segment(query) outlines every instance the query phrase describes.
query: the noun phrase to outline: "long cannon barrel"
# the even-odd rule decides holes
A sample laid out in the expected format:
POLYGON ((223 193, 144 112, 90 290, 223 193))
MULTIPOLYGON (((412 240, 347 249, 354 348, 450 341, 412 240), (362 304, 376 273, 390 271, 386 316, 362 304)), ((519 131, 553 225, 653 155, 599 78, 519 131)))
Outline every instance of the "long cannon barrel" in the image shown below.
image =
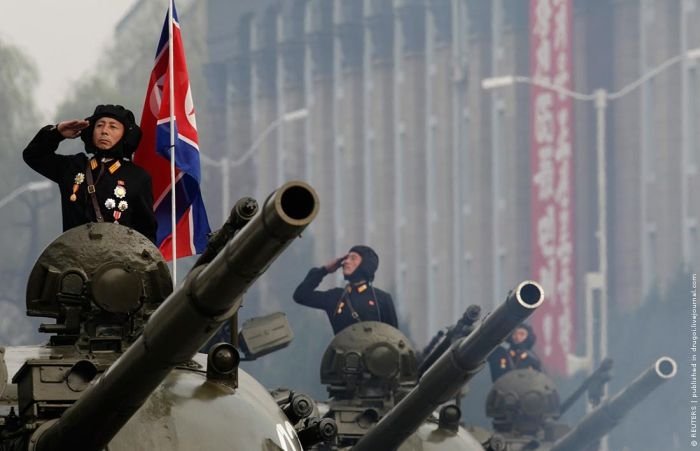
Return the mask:
POLYGON ((550 451, 576 451, 585 449, 588 445, 604 436, 618 424, 626 414, 662 383, 675 376, 677 367, 675 361, 668 357, 660 357, 654 365, 646 370, 625 388, 613 397, 601 404, 598 408, 591 412, 579 423, 565 435, 554 443, 550 451))
POLYGON ((172 293, 149 319, 142 334, 87 392, 58 419, 39 429, 31 438, 36 450, 97 450, 105 447, 176 365, 189 360, 226 319, 231 317, 240 307, 243 294, 271 263, 314 218, 318 209, 318 197, 310 186, 302 182, 289 182, 273 192, 263 205, 261 212, 242 229, 234 237, 210 263, 191 271, 183 285, 172 293))
POLYGON ((254 198, 244 197, 235 204, 228 218, 219 230, 211 234, 205 249, 197 260, 193 267, 197 267, 211 262, 221 250, 225 247, 226 243, 254 217, 258 210, 258 205, 254 198))
POLYGON ((484 319, 478 327, 468 336, 454 343, 424 374, 417 385, 352 448, 353 451, 394 450, 413 433, 431 414, 440 404, 454 397, 461 387, 480 371, 488 355, 507 338, 519 324, 534 312, 543 301, 543 291, 537 283, 532 281, 526 281, 519 284, 516 289, 510 292, 504 303, 484 319))
POLYGON ((611 358, 605 358, 594 372, 586 378, 580 386, 576 389, 574 393, 567 398, 561 405, 558 417, 561 417, 580 397, 585 391, 589 390, 589 398, 594 405, 597 405, 602 397, 604 384, 608 382, 610 378, 610 372, 614 363, 611 358), (594 392, 593 396, 591 396, 591 392, 594 392))
POLYGON ((418 374, 422 376, 433 363, 447 350, 454 340, 465 337, 472 332, 474 323, 480 318, 481 308, 476 305, 470 305, 460 319, 444 333, 442 331, 436 335, 423 352, 424 357, 419 366, 418 370, 418 374))

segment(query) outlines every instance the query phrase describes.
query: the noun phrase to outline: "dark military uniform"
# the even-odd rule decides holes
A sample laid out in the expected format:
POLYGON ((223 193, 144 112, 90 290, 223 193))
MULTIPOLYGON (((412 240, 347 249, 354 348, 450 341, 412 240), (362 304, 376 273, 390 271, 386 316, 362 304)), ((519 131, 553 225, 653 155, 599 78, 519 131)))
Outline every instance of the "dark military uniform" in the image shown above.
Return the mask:
POLYGON ((492 378, 494 382, 504 374, 512 370, 530 368, 538 371, 542 371, 541 362, 535 353, 532 349, 536 341, 536 336, 531 326, 527 323, 523 323, 517 327, 529 331, 526 338, 522 343, 514 344, 512 335, 505 340, 511 345, 508 349, 502 346, 497 348, 489 355, 488 360, 492 378))
POLYGON ((520 369, 531 368, 535 370, 541 371, 541 364, 539 360, 532 350, 512 348, 507 350, 502 347, 497 347, 488 358, 492 379, 494 381, 504 374, 515 369, 520 369))
POLYGON ((293 297, 294 301, 302 305, 324 310, 328 316, 335 334, 355 323, 362 321, 381 321, 398 329, 397 318, 392 298, 388 293, 374 287, 365 281, 361 281, 350 283, 344 288, 336 288, 325 291, 319 291, 315 290, 329 272, 323 267, 311 269, 305 278, 295 291, 293 297))
POLYGON ((37 172, 58 184, 60 191, 64 231, 89 222, 97 222, 96 214, 88 189, 87 170, 91 171, 98 205, 102 216, 105 222, 115 222, 132 228, 155 242, 157 224, 153 210, 151 179, 148 173, 125 158, 103 159, 91 158, 83 153, 72 155, 59 155, 55 153, 60 142, 64 139, 54 126, 47 126, 41 129, 23 152, 23 158, 28 165, 37 172))

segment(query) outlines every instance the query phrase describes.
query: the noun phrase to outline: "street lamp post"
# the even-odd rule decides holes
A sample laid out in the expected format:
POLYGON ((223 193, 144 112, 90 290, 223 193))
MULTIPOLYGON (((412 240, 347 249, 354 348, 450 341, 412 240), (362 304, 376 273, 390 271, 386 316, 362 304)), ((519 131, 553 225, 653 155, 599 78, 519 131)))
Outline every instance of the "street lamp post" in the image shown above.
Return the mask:
MULTIPOLYGON (((598 272, 599 304, 598 313, 600 320, 599 352, 595 358, 596 364, 608 356, 608 321, 607 317, 608 311, 608 272, 607 249, 607 196, 606 157, 606 111, 608 103, 608 93, 603 89, 597 89, 594 93, 594 104, 596 112, 596 145, 598 196, 598 251, 599 263, 598 272)), ((592 324, 588 327, 591 333, 589 353, 593 352, 593 341, 592 330, 592 324)), ((603 395, 607 397, 607 384, 603 389, 603 395)), ((594 361, 592 353, 589 357, 590 363, 594 361)), ((592 293, 592 287, 589 286, 588 291, 592 293)))
MULTIPOLYGON (((608 336, 607 319, 608 289, 607 233, 606 162, 605 158, 606 118, 608 101, 617 99, 633 91, 669 68, 688 59, 695 59, 700 58, 700 48, 695 48, 667 60, 617 91, 611 93, 604 89, 598 89, 590 94, 580 93, 559 85, 549 83, 529 77, 510 75, 487 78, 482 80, 482 89, 488 90, 520 84, 527 84, 550 90, 575 100, 588 101, 593 101, 596 113, 596 144, 598 199, 598 224, 597 228, 599 263, 597 273, 591 274, 587 278, 587 299, 590 290, 598 288, 599 292, 599 307, 598 311, 600 332, 599 351, 596 360, 601 360, 606 357, 608 336)), ((593 327, 588 317, 586 345, 585 367, 590 369, 594 363, 593 353, 592 336, 593 327)), ((587 312, 592 312, 591 306, 587 305, 587 312)))
POLYGON ((25 192, 41 191, 50 188, 52 184, 52 182, 48 180, 42 181, 36 181, 27 183, 19 187, 14 190, 9 194, 1 199, 0 200, 0 208, 4 207, 17 197, 25 192))
POLYGON ((268 135, 282 125, 287 123, 305 119, 309 114, 308 109, 302 108, 284 114, 273 121, 262 131, 248 149, 239 157, 233 160, 228 156, 224 156, 218 161, 210 158, 201 153, 200 156, 202 163, 212 166, 218 166, 221 171, 222 188, 221 205, 222 222, 226 220, 231 209, 230 198, 230 170, 240 166, 253 156, 268 135))

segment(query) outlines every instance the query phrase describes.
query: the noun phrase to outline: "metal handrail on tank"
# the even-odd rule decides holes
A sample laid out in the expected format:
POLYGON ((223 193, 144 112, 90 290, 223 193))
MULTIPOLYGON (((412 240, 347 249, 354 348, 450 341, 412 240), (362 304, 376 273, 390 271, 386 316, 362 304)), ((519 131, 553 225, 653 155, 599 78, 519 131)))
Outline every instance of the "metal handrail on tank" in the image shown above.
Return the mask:
POLYGON ((302 182, 289 182, 273 192, 263 205, 261 212, 233 237, 211 262, 190 272, 183 285, 172 293, 151 317, 142 334, 84 395, 59 418, 46 423, 30 438, 30 448, 42 451, 57 450, 98 450, 107 445, 175 366, 189 360, 219 327, 239 309, 243 294, 281 252, 300 234, 316 215, 318 210, 318 196, 310 186, 302 182))
POLYGON ((534 281, 524 281, 509 293, 504 303, 484 319, 478 327, 468 336, 455 343, 426 371, 415 388, 410 392, 362 438, 357 443, 351 450, 355 451, 394 450, 418 429, 437 407, 455 396, 462 386, 468 382, 483 366, 488 355, 508 337, 517 326, 534 312, 543 302, 543 289, 534 281))
POLYGON ((605 401, 596 409, 591 412, 578 423, 572 430, 555 442, 550 451, 575 451, 584 450, 587 446, 603 437, 619 423, 628 412, 648 396, 650 392, 666 381, 674 377, 677 370, 676 362, 669 357, 660 357, 654 365, 646 370, 626 387, 611 398, 605 401))

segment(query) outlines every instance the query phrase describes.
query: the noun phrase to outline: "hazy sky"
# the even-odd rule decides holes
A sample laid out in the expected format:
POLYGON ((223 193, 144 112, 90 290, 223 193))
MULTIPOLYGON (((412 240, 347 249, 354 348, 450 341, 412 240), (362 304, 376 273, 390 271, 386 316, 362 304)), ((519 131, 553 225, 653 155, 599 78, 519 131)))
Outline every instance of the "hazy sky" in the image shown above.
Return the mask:
MULTIPOLYGON (((63 97, 66 85, 90 71, 103 48, 109 45, 115 26, 137 0, 0 0, 0 38, 20 48, 33 59, 40 73, 40 83, 35 95, 40 109, 48 120, 63 97)), ((163 11, 167 10, 168 0, 157 0, 163 2, 163 11)))

